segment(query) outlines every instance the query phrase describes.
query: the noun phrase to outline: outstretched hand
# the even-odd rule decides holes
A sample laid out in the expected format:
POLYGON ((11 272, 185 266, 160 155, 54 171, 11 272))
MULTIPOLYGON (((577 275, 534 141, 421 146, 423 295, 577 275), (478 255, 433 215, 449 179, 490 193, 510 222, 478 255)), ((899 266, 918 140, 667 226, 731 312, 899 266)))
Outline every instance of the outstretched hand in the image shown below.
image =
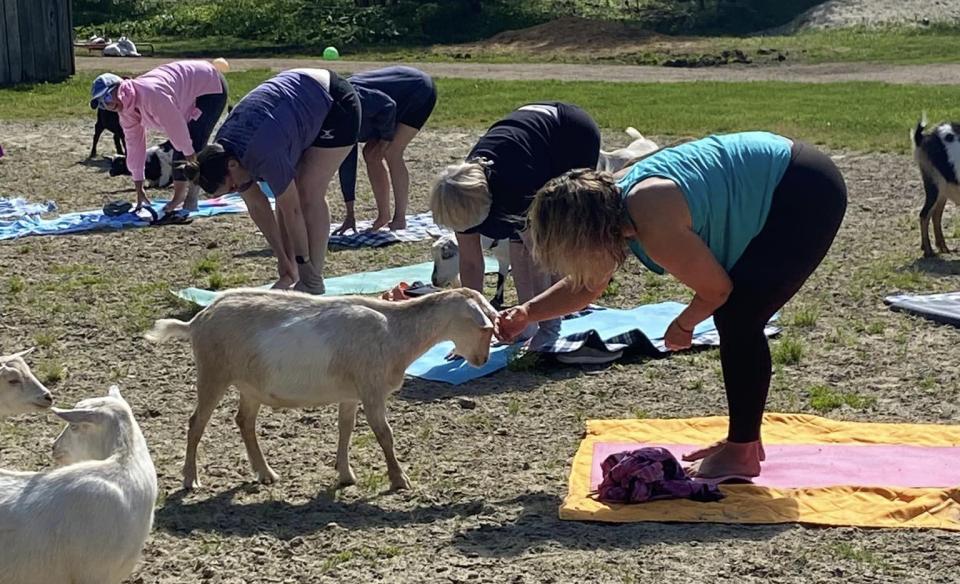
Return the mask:
POLYGON ((517 337, 525 330, 529 323, 529 316, 525 305, 519 305, 500 312, 495 325, 496 337, 502 341, 509 342, 513 340, 517 337))

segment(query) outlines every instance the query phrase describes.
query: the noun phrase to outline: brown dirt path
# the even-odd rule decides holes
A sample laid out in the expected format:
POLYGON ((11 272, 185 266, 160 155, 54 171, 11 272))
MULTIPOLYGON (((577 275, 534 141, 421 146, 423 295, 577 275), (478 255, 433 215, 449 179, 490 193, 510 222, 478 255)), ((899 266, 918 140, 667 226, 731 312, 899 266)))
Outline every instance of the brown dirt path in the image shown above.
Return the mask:
MULTIPOLYGON (((504 80, 541 80, 634 82, 747 81, 786 81, 816 83, 859 81, 869 81, 905 84, 947 85, 956 83, 960 75, 960 64, 910 65, 892 65, 865 63, 844 63, 748 66, 732 66, 691 69, 648 66, 560 64, 415 63, 417 67, 433 76, 504 80)), ((265 68, 277 70, 308 66, 325 66, 339 72, 352 72, 385 66, 396 63, 369 61, 340 61, 331 63, 315 58, 239 58, 230 60, 233 71, 265 68)), ((145 71, 171 60, 167 58, 147 58, 129 59, 77 56, 77 71, 105 71, 112 70, 136 73, 145 71)))

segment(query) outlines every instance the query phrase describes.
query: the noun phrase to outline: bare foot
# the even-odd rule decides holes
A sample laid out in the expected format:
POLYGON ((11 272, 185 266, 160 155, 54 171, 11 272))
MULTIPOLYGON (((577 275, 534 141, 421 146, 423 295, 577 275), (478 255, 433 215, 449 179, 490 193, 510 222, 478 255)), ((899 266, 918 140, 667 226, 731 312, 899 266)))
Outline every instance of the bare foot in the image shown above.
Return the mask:
POLYGON ((387 218, 378 216, 376 220, 375 220, 370 228, 365 231, 370 232, 377 231, 384 227, 384 226, 388 225, 389 220, 387 218))
POLYGON ((272 289, 288 289, 292 287, 296 282, 291 277, 285 276, 278 279, 276 283, 272 287, 272 289))
POLYGON ((698 478, 714 478, 733 475, 748 477, 755 477, 759 475, 761 470, 761 455, 762 447, 759 441, 744 443, 733 443, 725 441, 687 455, 682 458, 686 461, 696 461, 686 469, 690 476, 698 478))
POLYGON ((395 231, 402 230, 406 230, 407 226, 405 218, 401 219, 396 219, 390 222, 388 226, 390 230, 395 231))

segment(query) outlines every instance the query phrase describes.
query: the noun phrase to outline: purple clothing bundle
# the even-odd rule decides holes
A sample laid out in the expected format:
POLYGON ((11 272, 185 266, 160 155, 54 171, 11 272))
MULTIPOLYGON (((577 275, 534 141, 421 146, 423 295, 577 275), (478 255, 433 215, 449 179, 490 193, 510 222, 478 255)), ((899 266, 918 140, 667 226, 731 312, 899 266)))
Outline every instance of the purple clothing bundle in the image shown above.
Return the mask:
POLYGON ((689 478, 675 457, 667 449, 656 447, 648 447, 631 451, 612 454, 605 459, 601 466, 603 479, 598 488, 598 497, 600 501, 616 503, 639 503, 661 499, 686 498, 702 502, 710 502, 722 499, 723 495, 716 485, 696 482, 689 478))

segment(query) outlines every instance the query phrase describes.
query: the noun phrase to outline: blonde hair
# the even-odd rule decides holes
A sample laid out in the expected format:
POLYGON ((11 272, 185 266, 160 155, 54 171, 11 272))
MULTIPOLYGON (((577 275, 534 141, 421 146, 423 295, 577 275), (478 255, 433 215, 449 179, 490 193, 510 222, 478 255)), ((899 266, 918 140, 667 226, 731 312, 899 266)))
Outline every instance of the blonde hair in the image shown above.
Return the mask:
POLYGON ((607 276, 606 268, 619 266, 626 258, 625 243, 622 228, 626 212, 622 201, 620 190, 609 173, 577 168, 547 182, 536 194, 528 213, 528 223, 534 258, 546 271, 567 276, 579 287, 598 284, 600 278, 607 276))
POLYGON ((489 215, 492 202, 492 198, 484 168, 491 164, 484 159, 479 159, 448 166, 439 176, 433 185, 430 204, 434 221, 439 224, 461 232, 481 224, 489 215))

